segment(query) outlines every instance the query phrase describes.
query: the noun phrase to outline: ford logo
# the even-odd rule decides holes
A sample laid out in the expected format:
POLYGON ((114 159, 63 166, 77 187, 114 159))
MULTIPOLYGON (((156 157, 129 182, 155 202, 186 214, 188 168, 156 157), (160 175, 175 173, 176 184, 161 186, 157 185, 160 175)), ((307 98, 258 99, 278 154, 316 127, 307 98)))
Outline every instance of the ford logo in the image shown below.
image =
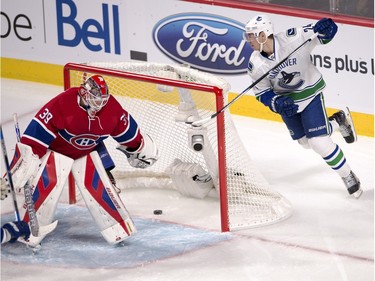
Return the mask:
POLYGON ((166 55, 172 59, 180 63, 186 63, 195 68, 208 72, 224 74, 236 74, 246 72, 249 58, 253 50, 247 42, 243 39, 244 25, 241 23, 221 16, 199 13, 174 14, 161 20, 155 25, 153 32, 153 39, 158 48, 166 55))

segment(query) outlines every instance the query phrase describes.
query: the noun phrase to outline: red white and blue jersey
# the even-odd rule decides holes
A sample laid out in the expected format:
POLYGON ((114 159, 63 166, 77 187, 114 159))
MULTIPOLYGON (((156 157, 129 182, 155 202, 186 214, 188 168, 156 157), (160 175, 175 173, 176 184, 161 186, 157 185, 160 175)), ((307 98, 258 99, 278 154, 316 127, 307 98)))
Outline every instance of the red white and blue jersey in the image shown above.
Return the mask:
POLYGON ((133 118, 120 104, 113 96, 110 96, 107 104, 98 112, 94 118, 90 118, 85 108, 80 105, 79 87, 75 87, 69 89, 50 100, 47 104, 42 107, 32 120, 26 129, 20 141, 32 147, 34 153, 41 158, 46 152, 49 149, 69 157, 73 159, 77 159, 89 154, 97 145, 110 136, 120 144, 135 150, 141 146, 143 142, 143 138, 136 122, 133 118))

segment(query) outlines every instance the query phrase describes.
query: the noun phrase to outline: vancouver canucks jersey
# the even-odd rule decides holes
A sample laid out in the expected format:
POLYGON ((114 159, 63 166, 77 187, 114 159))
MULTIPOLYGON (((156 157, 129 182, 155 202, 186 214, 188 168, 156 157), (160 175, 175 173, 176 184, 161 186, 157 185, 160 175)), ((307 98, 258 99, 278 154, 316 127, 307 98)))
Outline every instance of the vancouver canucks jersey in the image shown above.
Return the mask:
MULTIPOLYGON (((310 55, 314 47, 324 43, 316 37, 310 42, 306 44, 288 59, 278 67, 270 72, 268 76, 262 80, 253 88, 256 98, 261 102, 262 95, 268 91, 273 90, 275 94, 289 96, 299 105, 298 113, 302 111, 317 94, 326 86, 321 74, 310 59, 310 55)), ((259 51, 254 51, 249 59, 248 71, 254 82, 285 58, 307 40, 314 34, 312 25, 299 28, 292 28, 284 32, 274 35, 274 53, 268 57, 263 56, 259 51)))

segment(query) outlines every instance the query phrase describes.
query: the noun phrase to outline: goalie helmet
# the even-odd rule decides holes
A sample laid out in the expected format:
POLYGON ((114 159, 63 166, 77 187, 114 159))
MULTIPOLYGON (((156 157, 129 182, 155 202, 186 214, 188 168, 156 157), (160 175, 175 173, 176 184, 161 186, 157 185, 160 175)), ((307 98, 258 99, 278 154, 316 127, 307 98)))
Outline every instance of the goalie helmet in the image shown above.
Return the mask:
POLYGON ((273 34, 273 25, 271 21, 267 16, 263 15, 257 15, 248 21, 245 27, 245 34, 247 38, 249 33, 250 34, 254 34, 255 37, 259 37, 260 33, 264 32, 266 36, 267 37, 272 34, 273 34))
POLYGON ((107 103, 110 95, 109 94, 108 87, 103 77, 99 75, 93 75, 86 80, 81 86, 79 92, 80 96, 82 97, 83 101, 87 107, 88 112, 91 117, 95 116, 95 114, 101 110, 107 103))

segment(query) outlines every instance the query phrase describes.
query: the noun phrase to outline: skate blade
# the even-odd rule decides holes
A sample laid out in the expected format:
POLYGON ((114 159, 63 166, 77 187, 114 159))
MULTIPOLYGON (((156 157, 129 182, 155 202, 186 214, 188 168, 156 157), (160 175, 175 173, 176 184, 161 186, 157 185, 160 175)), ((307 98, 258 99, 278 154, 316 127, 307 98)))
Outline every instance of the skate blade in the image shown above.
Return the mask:
POLYGON ((353 132, 354 138, 354 142, 358 141, 357 140, 357 134, 354 124, 351 114, 351 113, 348 107, 347 106, 344 110, 347 120, 349 123, 353 132))
POLYGON ((363 193, 363 191, 361 188, 359 189, 355 192, 352 194, 351 194, 355 199, 359 199, 363 193))

